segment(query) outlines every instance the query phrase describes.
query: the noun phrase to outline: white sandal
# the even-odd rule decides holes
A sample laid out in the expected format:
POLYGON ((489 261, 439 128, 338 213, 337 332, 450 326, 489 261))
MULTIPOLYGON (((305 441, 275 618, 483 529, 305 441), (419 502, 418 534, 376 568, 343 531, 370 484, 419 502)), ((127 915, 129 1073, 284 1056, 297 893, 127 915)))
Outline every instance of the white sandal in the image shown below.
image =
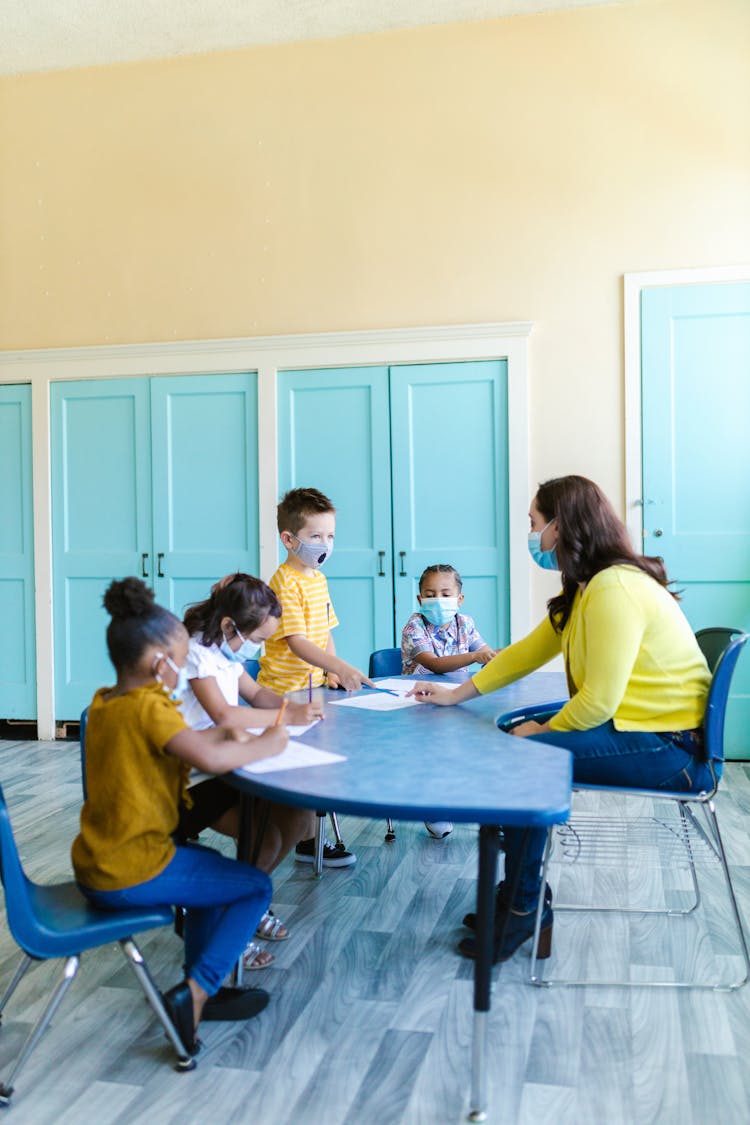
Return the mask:
POLYGON ((284 923, 269 909, 262 917, 256 929, 255 938, 266 941, 283 941, 288 939, 290 935, 284 923), (286 930, 286 933, 280 933, 281 930, 286 930))
POLYGON ((275 957, 264 950, 255 942, 251 941, 247 946, 243 955, 243 968, 249 970, 261 970, 269 967, 275 961, 275 957), (267 957, 262 963, 258 963, 259 957, 267 957))

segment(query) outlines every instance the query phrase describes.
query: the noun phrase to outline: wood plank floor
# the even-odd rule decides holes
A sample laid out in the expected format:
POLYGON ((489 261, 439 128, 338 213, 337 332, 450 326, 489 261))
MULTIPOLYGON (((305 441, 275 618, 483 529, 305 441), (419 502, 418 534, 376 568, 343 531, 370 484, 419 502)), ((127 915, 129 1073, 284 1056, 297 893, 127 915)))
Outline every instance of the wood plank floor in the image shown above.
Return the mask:
MULTIPOLYGON (((343 818, 344 837, 359 857, 358 865, 311 880, 309 867, 286 860, 275 876, 274 906, 293 931, 290 941, 268 945, 276 964, 250 978, 273 994, 270 1006, 259 1018, 244 1024, 207 1024, 200 1031, 205 1045, 195 1072, 179 1075, 170 1068, 172 1055, 117 947, 87 954, 62 1008, 17 1082, 9 1119, 18 1124, 104 1125, 275 1122, 279 1125, 439 1125, 462 1121, 467 1113, 473 966, 454 955, 462 914, 473 906, 477 830, 459 826, 446 841, 432 841, 421 825, 398 824, 395 844, 383 843, 384 822, 343 818)), ((529 954, 524 949, 497 971, 490 1025, 490 1120, 498 1125, 648 1125, 743 1125, 750 1120, 750 985, 735 994, 614 989, 533 989, 523 982, 529 954)), ((647 980, 682 967, 698 972, 717 963, 731 972, 738 964, 721 898, 709 893, 709 910, 687 921, 556 915, 554 963, 558 970, 618 972, 647 980)), ((27 873, 41 882, 70 878, 69 846, 76 832, 81 793, 77 743, 0 742, 0 776, 27 873)), ((719 812, 742 909, 750 918, 750 766, 730 764, 719 798, 719 812)), ((0 1077, 7 1069, 60 970, 59 963, 35 966, 6 1010, 0 1032, 0 1077)), ((610 896, 625 885, 679 898, 686 891, 683 872, 620 869, 582 873, 580 890, 610 896)), ((177 937, 166 929, 144 936, 140 944, 160 987, 170 987, 180 976, 181 950, 177 937)), ((0 986, 5 986, 19 955, 3 921, 0 930, 0 986)), ((552 885, 573 877, 566 867, 552 885)))

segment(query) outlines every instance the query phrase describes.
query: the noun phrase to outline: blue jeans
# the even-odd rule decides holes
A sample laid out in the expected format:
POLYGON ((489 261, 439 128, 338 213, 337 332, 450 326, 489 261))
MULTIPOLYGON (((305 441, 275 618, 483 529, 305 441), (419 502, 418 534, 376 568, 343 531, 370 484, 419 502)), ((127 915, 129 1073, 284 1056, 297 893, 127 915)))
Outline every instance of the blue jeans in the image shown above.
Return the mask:
POLYGON ((94 905, 107 910, 127 909, 138 906, 177 905, 186 908, 185 932, 185 972, 210 995, 214 995, 246 947, 271 899, 272 884, 269 876, 252 866, 226 857, 212 849, 192 844, 177 847, 174 857, 160 874, 148 881, 128 888, 106 891, 97 890, 80 885, 80 889, 94 905))
MULTIPOLYGON (((708 766, 673 742, 669 734, 615 730, 614 723, 610 721, 600 726, 583 731, 550 731, 529 737, 529 741, 551 744, 569 750, 573 756, 573 782, 687 792, 711 791, 714 783, 708 766)), ((530 911, 536 909, 541 883, 541 866, 547 834, 546 829, 531 829, 528 834, 527 847, 513 906, 520 911, 530 911)), ((519 828, 505 828, 505 880, 508 891, 520 864, 524 830, 519 828)))

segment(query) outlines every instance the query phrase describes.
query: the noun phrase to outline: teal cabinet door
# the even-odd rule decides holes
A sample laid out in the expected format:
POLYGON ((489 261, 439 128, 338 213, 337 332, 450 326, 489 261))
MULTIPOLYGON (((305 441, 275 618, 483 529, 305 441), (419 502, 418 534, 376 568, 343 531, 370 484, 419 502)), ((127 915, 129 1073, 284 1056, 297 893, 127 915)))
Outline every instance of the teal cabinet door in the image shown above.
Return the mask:
POLYGON ((464 578, 464 611, 473 617, 482 637, 494 648, 509 641, 507 410, 507 364, 505 360, 392 367, 390 375, 391 402, 396 642, 407 619, 417 608, 418 579, 426 566, 439 563, 452 564, 464 578))
POLYGON ((235 569, 258 573, 256 375, 244 374, 93 380, 52 385, 52 483, 56 717, 61 720, 76 719, 97 688, 114 680, 106 651, 105 632, 109 619, 102 606, 102 594, 112 579, 134 574, 151 584, 157 600, 182 618, 188 604, 206 597, 213 582, 235 569))
POLYGON ((51 389, 52 526, 55 674, 55 710, 58 720, 75 720, 98 687, 113 682, 113 672, 106 653, 105 632, 109 619, 102 605, 102 594, 113 578, 134 574, 150 578, 152 541, 150 424, 147 378, 53 383, 51 389))
POLYGON ((258 574, 258 532, 257 379, 255 372, 206 376, 164 377, 150 379, 153 483, 153 584, 157 600, 182 618, 188 605, 207 597, 212 583, 227 573, 239 571, 258 574))
MULTIPOLYGON (((682 598, 682 606, 694 629, 715 625, 750 629, 750 507, 747 500, 750 477, 750 444, 746 438, 750 413, 750 284, 717 284, 645 290, 642 296, 642 405, 644 553, 662 556, 682 598)), ((725 737, 729 756, 747 758, 750 753, 750 657, 743 652, 736 672, 725 737)))
POLYGON ((340 656, 366 671, 369 654, 373 649, 393 646, 393 603, 388 368, 364 368, 284 372, 278 376, 279 494, 295 487, 315 487, 325 493, 337 507, 336 547, 325 569, 333 604, 340 623, 333 636, 340 656))
POLYGON ((0 617, 7 639, 0 649, 0 719, 36 720, 36 705, 34 581, 32 482, 31 390, 28 385, 0 386, 0 560, 0 617))

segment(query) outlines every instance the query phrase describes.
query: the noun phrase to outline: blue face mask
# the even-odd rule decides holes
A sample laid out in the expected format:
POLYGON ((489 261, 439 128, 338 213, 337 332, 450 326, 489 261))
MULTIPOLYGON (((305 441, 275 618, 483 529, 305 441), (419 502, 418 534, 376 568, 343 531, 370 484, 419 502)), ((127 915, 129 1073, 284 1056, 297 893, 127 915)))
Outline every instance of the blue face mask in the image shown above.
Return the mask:
POLYGON ((541 539, 543 534, 553 521, 551 519, 541 532, 528 532, 528 549, 532 558, 540 568, 547 570, 559 570, 555 548, 543 550, 541 547, 541 539))
POLYGON ((237 636, 240 637, 242 643, 236 651, 231 648, 226 638, 223 639, 219 649, 225 657, 231 661, 241 663, 255 658, 261 645, 243 637, 239 630, 234 622, 232 622, 237 636))
POLYGON ((420 611, 427 621, 439 628, 449 622, 458 613, 458 597, 448 598, 423 598, 420 605, 420 611))
POLYGON ((333 543, 320 543, 304 541, 296 537, 299 545, 295 548, 290 548, 292 552, 300 561, 304 566, 316 569, 323 566, 333 552, 333 543))
MULTIPOLYGON (((169 691, 169 695, 170 699, 179 703, 187 692, 189 685, 187 673, 185 666, 178 667, 172 659, 164 654, 163 659, 175 673, 177 677, 177 681, 174 687, 170 691, 166 686, 158 673, 154 674, 157 681, 163 684, 165 690, 169 691)), ((157 654, 157 661, 162 658, 162 654, 157 654)))

